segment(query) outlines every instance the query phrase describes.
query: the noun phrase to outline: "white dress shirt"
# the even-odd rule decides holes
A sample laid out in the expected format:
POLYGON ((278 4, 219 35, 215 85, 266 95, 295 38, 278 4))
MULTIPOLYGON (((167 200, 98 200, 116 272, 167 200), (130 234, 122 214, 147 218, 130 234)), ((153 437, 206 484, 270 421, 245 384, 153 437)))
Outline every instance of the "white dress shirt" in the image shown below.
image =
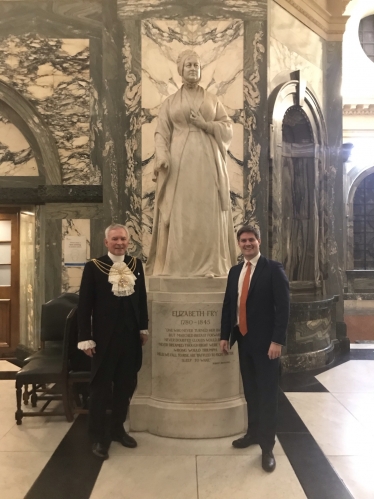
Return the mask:
MULTIPOLYGON (((238 282, 238 291, 237 312, 237 324, 239 324, 239 311, 240 301, 243 284, 244 278, 247 270, 248 260, 244 259, 244 264, 241 271, 238 282)), ((251 264, 250 278, 249 282, 249 286, 258 261, 261 255, 259 252, 253 259, 249 260, 251 264)))
MULTIPOLYGON (((88 340, 84 341, 78 342, 77 348, 81 350, 85 350, 90 349, 96 347, 96 345, 95 341, 91 340, 88 340)), ((108 251, 108 255, 110 259, 111 259, 113 263, 118 262, 123 262, 124 260, 124 255, 115 255, 108 251)), ((148 330, 141 330, 140 333, 145 335, 149 335, 149 334, 148 330)))

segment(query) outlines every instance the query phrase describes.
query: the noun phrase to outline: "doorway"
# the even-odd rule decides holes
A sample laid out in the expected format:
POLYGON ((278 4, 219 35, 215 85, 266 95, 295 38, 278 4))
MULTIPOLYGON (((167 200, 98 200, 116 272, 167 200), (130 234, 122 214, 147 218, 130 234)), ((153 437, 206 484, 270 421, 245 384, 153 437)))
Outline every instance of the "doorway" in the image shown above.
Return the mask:
POLYGON ((19 295, 20 269, 19 246, 19 209, 5 208, 0 208, 0 357, 5 358, 13 357, 19 342, 19 295))

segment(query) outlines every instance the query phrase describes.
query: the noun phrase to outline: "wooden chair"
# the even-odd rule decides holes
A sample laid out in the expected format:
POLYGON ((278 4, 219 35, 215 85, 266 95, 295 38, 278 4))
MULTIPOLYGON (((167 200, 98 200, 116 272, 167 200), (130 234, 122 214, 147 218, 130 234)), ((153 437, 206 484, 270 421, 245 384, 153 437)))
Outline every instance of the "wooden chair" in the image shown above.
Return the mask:
MULTIPOLYGON (((64 293, 57 297, 42 305, 41 316, 41 328, 40 333, 41 349, 24 359, 24 365, 37 359, 46 359, 48 362, 62 358, 63 350, 63 340, 65 328, 65 322, 68 315, 72 308, 78 304, 79 296, 73 293, 64 293)), ((33 407, 35 407, 38 399, 42 398, 44 393, 44 385, 33 385, 31 393, 31 402, 33 407)), ((28 385, 24 385, 23 401, 26 406, 29 400, 30 394, 28 385)))
POLYGON ((17 409, 15 415, 16 421, 18 425, 22 424, 23 417, 50 416, 56 416, 65 415, 68 422, 73 421, 73 414, 70 401, 68 385, 67 381, 68 377, 69 337, 73 321, 76 321, 76 307, 74 307, 64 321, 64 331, 62 347, 62 353, 60 356, 52 355, 50 356, 46 355, 36 356, 30 359, 26 365, 16 374, 16 391, 17 409), (22 406, 22 388, 30 383, 33 387, 31 399, 34 408, 39 400, 46 401, 39 411, 23 411, 22 406), (62 401, 63 411, 54 410, 50 411, 46 410, 51 402, 56 400, 62 401))

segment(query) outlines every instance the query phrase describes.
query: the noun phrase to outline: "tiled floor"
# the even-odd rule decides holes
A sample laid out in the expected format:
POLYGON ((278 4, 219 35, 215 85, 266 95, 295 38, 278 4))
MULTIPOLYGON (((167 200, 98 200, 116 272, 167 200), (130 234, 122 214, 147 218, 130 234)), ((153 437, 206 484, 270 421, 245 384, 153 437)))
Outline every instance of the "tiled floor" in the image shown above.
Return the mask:
MULTIPOLYGON (((270 475, 261 469, 261 453, 258 445, 239 451, 231 447, 232 438, 201 440, 181 440, 157 437, 146 433, 135 434, 139 444, 136 449, 127 449, 114 442, 110 449, 110 458, 102 464, 91 456, 86 433, 86 422, 82 416, 71 425, 62 418, 26 418, 20 427, 14 421, 15 399, 14 381, 0 381, 0 487, 2 499, 237 499, 340 499, 352 497, 356 499, 374 499, 374 480, 372 451, 374 445, 374 351, 365 345, 363 349, 354 348, 351 357, 322 372, 291 376, 287 381, 288 391, 281 397, 279 438, 285 448, 278 441, 274 450, 278 468, 270 475), (316 477, 326 481, 323 488, 316 477), (293 381, 298 392, 291 390, 293 381)), ((4 363, 0 363, 0 369, 4 369, 4 363)))
MULTIPOLYGON (((15 380, 0 380, 0 487, 2 499, 20 499, 24 497, 51 457, 54 451, 70 428, 70 424, 62 418, 26 418, 21 426, 16 426, 15 415, 16 402, 15 395, 15 380)), ((0 371, 16 371, 19 369, 8 362, 0 361, 0 371)), ((27 410, 32 410, 30 406, 27 410)))

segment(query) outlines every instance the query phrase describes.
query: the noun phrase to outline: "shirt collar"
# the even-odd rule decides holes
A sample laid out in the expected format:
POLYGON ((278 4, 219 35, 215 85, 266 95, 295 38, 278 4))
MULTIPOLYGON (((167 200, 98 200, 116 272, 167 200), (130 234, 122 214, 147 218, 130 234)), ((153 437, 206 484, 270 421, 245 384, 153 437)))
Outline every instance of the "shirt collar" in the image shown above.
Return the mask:
POLYGON ((114 262, 112 263, 119 262, 123 262, 125 257, 125 255, 114 255, 110 252, 108 250, 108 254, 109 258, 114 262))
MULTIPOLYGON (((261 256, 261 255, 260 251, 255 257, 250 260, 249 261, 251 264, 251 266, 255 267, 258 261, 261 256)), ((245 259, 245 262, 248 262, 248 260, 245 259)))

